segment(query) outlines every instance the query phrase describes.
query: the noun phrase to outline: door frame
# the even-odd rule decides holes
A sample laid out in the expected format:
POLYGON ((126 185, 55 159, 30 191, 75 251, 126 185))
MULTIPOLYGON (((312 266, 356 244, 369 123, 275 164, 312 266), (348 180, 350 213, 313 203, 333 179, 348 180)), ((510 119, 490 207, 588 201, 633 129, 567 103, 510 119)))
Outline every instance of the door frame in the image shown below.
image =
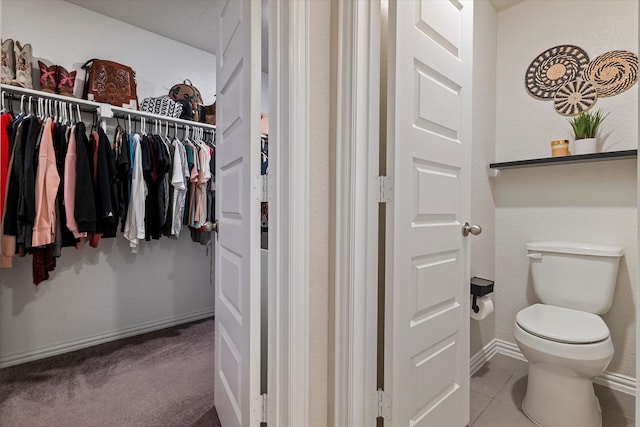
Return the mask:
POLYGON ((269 25, 269 109, 270 113, 269 178, 268 321, 268 382, 267 417, 269 425, 291 427, 309 425, 309 350, 308 336, 309 326, 309 140, 309 58, 310 54, 308 29, 311 18, 309 0, 287 2, 268 0, 269 25))
POLYGON ((366 2, 338 2, 337 7, 336 77, 335 130, 335 184, 334 213, 335 217, 334 294, 335 319, 333 327, 334 336, 333 425, 373 425, 378 414, 376 386, 377 371, 378 237, 378 203, 375 183, 378 175, 380 75, 380 0, 366 2))

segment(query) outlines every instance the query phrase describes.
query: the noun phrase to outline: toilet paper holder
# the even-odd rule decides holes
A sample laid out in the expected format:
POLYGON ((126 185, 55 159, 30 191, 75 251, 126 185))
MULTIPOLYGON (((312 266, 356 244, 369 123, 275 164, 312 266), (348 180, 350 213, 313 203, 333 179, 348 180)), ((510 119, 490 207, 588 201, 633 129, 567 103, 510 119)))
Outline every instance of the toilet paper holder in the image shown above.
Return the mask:
POLYGON ((477 277, 472 277, 470 280, 470 292, 473 297, 472 302, 472 310, 477 314, 480 308, 477 304, 477 298, 482 297, 493 292, 494 288, 494 281, 477 277))

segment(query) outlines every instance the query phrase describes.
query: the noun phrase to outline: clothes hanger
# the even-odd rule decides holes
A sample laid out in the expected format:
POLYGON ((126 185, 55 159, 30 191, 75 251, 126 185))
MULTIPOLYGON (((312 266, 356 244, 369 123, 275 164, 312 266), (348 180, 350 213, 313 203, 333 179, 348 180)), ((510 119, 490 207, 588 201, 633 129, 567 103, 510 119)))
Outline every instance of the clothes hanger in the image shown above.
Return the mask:
POLYGON ((26 97, 26 95, 22 95, 21 97, 20 106, 20 114, 25 115, 24 105, 24 101, 26 97))
POLYGON ((4 112, 2 113, 7 112, 5 105, 5 92, 3 92, 2 95, 2 110, 0 111, 4 112))
POLYGON ((77 115, 77 119, 76 123, 81 122, 82 120, 82 118, 80 110, 79 104, 76 104, 77 115))
POLYGON ((131 116, 132 115, 128 114, 128 133, 131 134, 131 116))
POLYGON ((63 124, 66 125, 68 124, 67 106, 67 102, 65 101, 66 102, 61 102, 61 111, 63 119, 63 124))

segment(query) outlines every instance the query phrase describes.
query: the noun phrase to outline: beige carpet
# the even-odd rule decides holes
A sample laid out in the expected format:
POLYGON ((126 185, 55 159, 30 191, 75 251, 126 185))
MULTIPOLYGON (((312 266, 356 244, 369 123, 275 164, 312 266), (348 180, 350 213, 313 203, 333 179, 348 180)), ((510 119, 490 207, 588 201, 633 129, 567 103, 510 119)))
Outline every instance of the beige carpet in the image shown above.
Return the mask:
POLYGON ((139 427, 152 426, 157 427, 220 426, 213 404, 214 342, 214 320, 207 319, 46 359, 0 370, 0 427, 26 426, 69 427, 100 426, 139 427))

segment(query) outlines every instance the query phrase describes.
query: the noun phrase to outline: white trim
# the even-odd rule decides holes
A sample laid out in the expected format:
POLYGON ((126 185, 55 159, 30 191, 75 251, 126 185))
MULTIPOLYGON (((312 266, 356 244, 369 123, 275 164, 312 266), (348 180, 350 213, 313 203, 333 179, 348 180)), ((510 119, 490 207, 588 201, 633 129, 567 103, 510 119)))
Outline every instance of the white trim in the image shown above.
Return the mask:
POLYGON ((521 352, 517 344, 502 340, 498 339, 494 339, 497 353, 505 355, 526 362, 527 360, 521 352))
MULTIPOLYGON (((638 338, 638 331, 640 331, 640 316, 636 316, 636 377, 640 371, 640 341, 638 338)), ((640 162, 637 162, 637 207, 640 211, 640 162)), ((636 246, 640 239, 640 215, 637 215, 636 246)), ((636 395, 635 410, 636 418, 640 417, 640 399, 636 395)), ((635 291, 636 297, 635 302, 636 312, 640 304, 640 292, 635 291)), ((640 283, 640 273, 636 267, 636 273, 635 278, 636 288, 637 290, 637 284, 640 283)), ((638 90, 636 89, 636 94, 638 90)))
POLYGON ((377 277, 378 213, 374 181, 378 173, 379 67, 379 1, 367 2, 341 2, 337 3, 338 13, 336 123, 335 243, 335 336, 333 425, 356 426, 374 424, 377 413, 374 403, 377 395, 376 381, 377 357, 377 277))
POLYGON ((0 357, 0 368, 3 368, 37 360, 97 345, 151 332, 162 329, 194 321, 200 320, 214 316, 214 308, 199 311, 149 322, 88 337, 76 339, 23 352, 5 355, 0 357))
POLYGON ((308 213, 309 199, 309 54, 309 0, 287 2, 269 1, 269 57, 270 171, 274 191, 269 206, 269 272, 268 297, 269 301, 268 376, 268 416, 270 425, 287 427, 309 425, 309 345, 308 341, 309 319, 309 217, 308 213))
POLYGON ((487 362, 497 353, 496 340, 494 339, 484 347, 471 357, 469 365, 470 365, 470 377, 472 376, 487 362))
POLYGON ((636 396, 636 390, 637 382, 635 378, 615 373, 605 371, 603 374, 595 378, 594 381, 595 383, 611 389, 631 395, 636 396))
MULTIPOLYGON (((637 382, 635 378, 615 373, 605 371, 603 374, 594 379, 595 383, 620 392, 635 396, 636 394, 636 384, 637 382)), ((496 353, 501 354, 521 360, 526 361, 517 344, 498 339, 496 339, 492 342, 495 342, 496 353)), ((484 349, 479 352, 480 354, 484 349)))

